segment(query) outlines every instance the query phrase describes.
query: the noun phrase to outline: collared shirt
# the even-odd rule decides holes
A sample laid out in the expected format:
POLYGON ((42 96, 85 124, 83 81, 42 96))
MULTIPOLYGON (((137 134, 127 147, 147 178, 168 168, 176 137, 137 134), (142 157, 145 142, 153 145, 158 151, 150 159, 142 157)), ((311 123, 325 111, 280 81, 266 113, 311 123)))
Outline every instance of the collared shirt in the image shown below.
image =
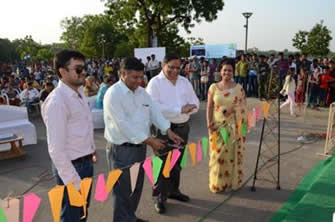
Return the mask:
POLYGON ((95 147, 93 135, 93 123, 91 111, 87 100, 80 87, 79 94, 60 80, 58 85, 48 96, 42 106, 42 116, 47 129, 47 138, 49 154, 62 180, 66 185, 73 182, 76 187, 79 188, 80 178, 71 161, 87 155, 91 154, 95 151, 95 147))
POLYGON ((150 128, 153 123, 158 129, 164 132, 170 127, 170 122, 164 118, 157 105, 154 104, 150 96, 142 87, 138 87, 135 91, 130 90, 123 81, 120 80, 108 89, 105 95, 103 103, 105 127, 105 137, 108 142, 119 145, 125 143, 140 144, 150 136, 150 128))
POLYGON ((39 91, 37 89, 33 88, 29 89, 31 90, 26 89, 21 92, 20 96, 22 100, 27 99, 29 100, 34 99, 39 97, 39 91))
POLYGON ((165 118, 169 120, 173 123, 184 123, 188 121, 190 117, 190 115, 197 112, 199 108, 199 100, 196 95, 190 82, 186 78, 182 76, 178 76, 175 86, 166 78, 162 70, 159 75, 151 79, 146 89, 152 98, 153 101, 158 104, 165 118), (182 107, 187 104, 193 104, 198 107, 190 113, 187 114, 181 113, 182 107))
POLYGON ((151 60, 148 65, 149 70, 154 70, 160 68, 159 66, 159 62, 156 60, 151 60))

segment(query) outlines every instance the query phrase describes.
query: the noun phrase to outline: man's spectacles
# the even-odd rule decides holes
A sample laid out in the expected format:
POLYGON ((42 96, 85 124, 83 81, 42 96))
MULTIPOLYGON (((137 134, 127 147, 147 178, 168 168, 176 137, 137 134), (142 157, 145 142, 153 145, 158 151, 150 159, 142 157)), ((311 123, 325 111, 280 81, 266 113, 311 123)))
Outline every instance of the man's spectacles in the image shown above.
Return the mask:
POLYGON ((173 66, 167 65, 169 69, 174 70, 180 71, 178 70, 180 70, 180 66, 173 66))
POLYGON ((69 70, 73 70, 79 75, 83 72, 87 72, 87 66, 86 65, 84 66, 76 66, 76 67, 72 69, 67 69, 69 70))

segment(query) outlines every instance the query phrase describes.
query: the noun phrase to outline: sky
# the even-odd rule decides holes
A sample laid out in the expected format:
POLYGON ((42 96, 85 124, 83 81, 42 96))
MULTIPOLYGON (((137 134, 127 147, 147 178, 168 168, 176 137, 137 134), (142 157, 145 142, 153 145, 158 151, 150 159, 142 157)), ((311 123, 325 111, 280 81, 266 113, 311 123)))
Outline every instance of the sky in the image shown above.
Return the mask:
MULTIPOLYGON (((242 12, 249 11, 254 13, 249 20, 249 25, 248 48, 256 47, 260 50, 271 50, 269 49, 282 50, 287 49, 292 50, 296 50, 292 45, 292 39, 298 30, 305 30, 309 31, 315 24, 323 20, 325 25, 332 31, 333 39, 330 44, 330 49, 335 52, 335 0, 323 0, 319 1, 315 0, 225 0, 225 5, 223 11, 219 12, 217 20, 209 23, 205 22, 198 24, 191 30, 190 36, 184 31, 180 31, 181 35, 185 37, 191 36, 203 38, 206 44, 229 43, 236 43, 239 49, 244 49, 245 35, 245 19, 242 15, 242 12)), ((67 17, 101 13, 105 10, 104 3, 100 0, 32 0, 28 1, 20 0, 2 0, 7 2, 2 5, 2 11, 0 14, 1 27, 0 38, 7 38, 11 40, 18 38, 22 38, 27 35, 31 35, 35 41, 45 44, 55 42, 59 42, 62 31, 60 24, 61 20, 67 17)))

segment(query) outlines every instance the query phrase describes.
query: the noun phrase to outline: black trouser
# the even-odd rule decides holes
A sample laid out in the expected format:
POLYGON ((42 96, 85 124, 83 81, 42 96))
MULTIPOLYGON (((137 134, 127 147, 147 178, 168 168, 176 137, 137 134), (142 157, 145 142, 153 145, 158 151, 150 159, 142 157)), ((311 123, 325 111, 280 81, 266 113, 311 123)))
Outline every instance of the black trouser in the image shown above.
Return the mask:
POLYGON ((127 168, 122 170, 123 172, 115 185, 113 189, 113 222, 136 222, 136 217, 135 213, 139 204, 142 192, 144 179, 144 171, 142 167, 139 168, 139 171, 135 189, 132 193, 131 187, 130 172, 128 167, 132 165, 137 162, 144 162, 146 155, 146 149, 145 145, 141 145, 125 144, 119 145, 107 143, 106 150, 108 169, 111 170, 123 168, 127 168))
MULTIPOLYGON (((154 199, 160 201, 164 201, 167 199, 167 195, 173 193, 177 193, 181 191, 179 191, 180 179, 181 167, 180 165, 185 149, 180 149, 181 154, 178 160, 173 168, 170 173, 170 178, 165 178, 160 172, 157 182, 153 188, 153 192, 152 195, 154 199)), ((189 123, 179 124, 175 124, 171 123, 171 130, 179 136, 185 141, 181 146, 185 146, 187 144, 189 132, 189 123)), ((161 173, 164 167, 167 156, 169 151, 175 148, 172 146, 168 146, 163 150, 159 151, 156 155, 160 155, 159 157, 163 160, 163 164, 161 169, 161 173)), ((163 135, 158 131, 157 137, 164 140, 168 140, 169 145, 174 142, 168 139, 167 135, 163 135)))

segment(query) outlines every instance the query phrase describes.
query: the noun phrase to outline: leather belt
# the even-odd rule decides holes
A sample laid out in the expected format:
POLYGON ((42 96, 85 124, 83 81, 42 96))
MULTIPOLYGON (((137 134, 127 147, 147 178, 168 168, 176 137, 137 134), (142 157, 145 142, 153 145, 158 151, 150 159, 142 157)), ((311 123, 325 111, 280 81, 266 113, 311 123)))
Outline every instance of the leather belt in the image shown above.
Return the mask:
POLYGON ((188 126, 188 122, 183 122, 185 123, 171 123, 171 127, 175 128, 179 128, 183 127, 188 126))
POLYGON ((81 157, 71 161, 73 164, 86 161, 86 160, 90 160, 91 159, 92 161, 92 154, 88 154, 88 155, 81 157))
POLYGON ((124 143, 119 146, 123 146, 136 147, 143 147, 144 144, 136 144, 128 143, 124 143))

